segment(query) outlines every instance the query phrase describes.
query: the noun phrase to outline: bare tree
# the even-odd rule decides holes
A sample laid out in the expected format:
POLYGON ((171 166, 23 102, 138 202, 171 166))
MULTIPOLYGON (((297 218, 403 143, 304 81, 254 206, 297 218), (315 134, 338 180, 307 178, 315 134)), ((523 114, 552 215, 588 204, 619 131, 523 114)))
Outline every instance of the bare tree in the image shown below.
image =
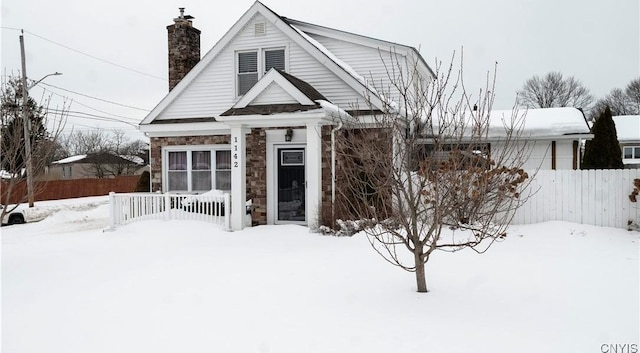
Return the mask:
POLYGON ((551 72, 542 77, 536 76, 526 81, 522 89, 518 93, 518 103, 522 106, 529 108, 573 107, 580 108, 587 111, 593 100, 593 97, 588 89, 577 79, 573 77, 564 77, 560 72, 551 72))
MULTIPOLYGON (((20 79, 9 76, 5 76, 2 81, 0 96, 0 126, 2 133, 0 139, 2 149, 0 155, 2 170, 2 202, 4 206, 0 216, 4 217, 7 212, 11 212, 20 203, 26 201, 27 196, 26 190, 19 195, 16 194, 17 184, 25 179, 26 161, 24 125, 24 118, 22 114, 22 91, 20 79), (20 200, 17 204, 9 208, 5 206, 14 199, 20 200)), ((59 113, 54 114, 49 111, 49 97, 42 97, 40 105, 30 96, 27 100, 28 124, 30 124, 30 135, 33 177, 36 178, 44 173, 46 166, 50 163, 57 146, 57 140, 64 126, 68 109, 67 103, 63 101, 63 108, 54 110, 59 113)), ((34 195, 41 191, 42 184, 36 184, 34 195)))
POLYGON ((636 115, 640 114, 640 78, 636 78, 629 83, 624 90, 619 88, 615 88, 607 95, 597 101, 591 111, 590 116, 591 120, 594 120, 605 112, 606 107, 609 107, 613 116, 620 115, 636 115))
POLYGON ((630 101, 631 105, 635 107, 633 110, 634 114, 640 114, 640 76, 630 82, 625 89, 625 93, 630 101))
POLYGON ((336 213, 345 220, 337 220, 339 227, 364 231, 374 249, 391 264, 416 274, 417 292, 427 292, 425 265, 435 250, 456 252, 467 247, 483 254, 495 241, 504 237, 515 210, 526 199, 519 194, 531 179, 521 167, 528 157, 529 147, 519 139, 523 121, 523 115, 504 116, 504 123, 492 124, 489 116, 493 100, 493 79, 475 100, 464 89, 462 71, 455 70, 453 62, 447 67, 438 64, 435 79, 421 77, 416 69, 406 63, 398 63, 388 69, 391 86, 385 89, 375 88, 380 97, 399 97, 393 101, 387 99, 387 107, 383 112, 370 111, 373 115, 346 122, 335 138, 338 158, 337 200, 336 213), (499 136, 490 141, 489 136, 499 136))
POLYGON ((131 175, 140 167, 139 163, 142 155, 146 154, 147 144, 140 140, 130 140, 122 130, 115 129, 109 132, 101 129, 97 129, 86 132, 78 131, 67 136, 64 143, 69 155, 87 154, 88 165, 83 172, 85 176, 90 176, 98 178, 104 178, 125 175, 131 175))

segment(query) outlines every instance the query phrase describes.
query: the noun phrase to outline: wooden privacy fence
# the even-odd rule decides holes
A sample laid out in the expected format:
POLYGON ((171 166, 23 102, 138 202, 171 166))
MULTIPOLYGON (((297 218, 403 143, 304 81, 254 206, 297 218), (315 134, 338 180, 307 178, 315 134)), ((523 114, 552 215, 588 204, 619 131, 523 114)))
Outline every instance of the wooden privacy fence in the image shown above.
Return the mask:
POLYGON ((607 227, 627 228, 630 222, 637 224, 640 220, 639 204, 630 201, 629 196, 633 190, 633 180, 640 177, 640 169, 625 169, 621 170, 542 170, 538 171, 528 189, 523 192, 524 197, 534 192, 528 201, 516 211, 512 224, 530 224, 556 220, 607 227))
POLYGON ((141 220, 195 220, 208 222, 222 226, 225 230, 230 230, 230 198, 228 193, 217 195, 189 195, 149 193, 126 193, 118 194, 111 192, 109 196, 110 202, 110 226, 112 230, 118 226, 141 220))
MULTIPOLYGON (((55 200, 93 196, 102 196, 106 195, 110 192, 134 192, 141 176, 136 175, 132 176, 122 176, 114 178, 95 178, 73 179, 42 181, 35 181, 35 188, 36 192, 35 201, 55 200)), ((17 183, 12 191, 11 195, 7 195, 9 183, 3 180, 0 184, 0 188, 2 196, 2 202, 10 204, 25 202, 27 193, 25 180, 17 183)))

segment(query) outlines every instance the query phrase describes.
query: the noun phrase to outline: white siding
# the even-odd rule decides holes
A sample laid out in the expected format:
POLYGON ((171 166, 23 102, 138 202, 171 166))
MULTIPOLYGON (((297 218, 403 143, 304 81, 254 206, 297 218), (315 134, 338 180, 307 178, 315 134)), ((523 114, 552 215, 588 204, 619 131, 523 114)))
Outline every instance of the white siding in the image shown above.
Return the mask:
POLYGON ((307 82, 313 86, 333 103, 346 107, 351 103, 363 100, 362 95, 356 92, 282 32, 270 23, 269 24, 262 15, 257 14, 236 36, 208 65, 191 83, 159 116, 157 120, 169 119, 217 116, 231 107, 237 99, 235 95, 235 52, 243 50, 278 48, 285 48, 285 55, 288 61, 287 71, 293 75, 307 82), (256 22, 266 22, 266 35, 254 35, 253 29, 256 22))
MULTIPOLYGON (((552 140, 529 140, 518 144, 517 149, 525 149, 525 154, 528 154, 528 158, 524 163, 522 169, 535 170, 535 169, 548 170, 552 169, 552 140)), ((573 140, 556 140, 556 170, 573 170, 573 140)), ((497 157, 502 151, 503 145, 496 143, 491 143, 492 154, 497 157)))
POLYGON ((528 159, 523 166, 524 169, 534 169, 539 167, 541 169, 548 170, 552 169, 551 156, 551 141, 540 140, 530 143, 531 148, 531 153, 528 159))
MULTIPOLYGON (((515 150, 524 150, 524 154, 528 156, 528 158, 521 167, 524 169, 551 169, 551 141, 547 141, 543 140, 539 141, 530 140, 525 142, 520 142, 515 146, 510 146, 513 150, 511 153, 513 154, 515 150)), ((504 144, 492 142, 491 145, 491 154, 496 158, 503 154, 504 144)), ((519 164, 513 160, 517 156, 508 156, 512 158, 507 158, 507 165, 515 164, 519 164)))
POLYGON ((562 140, 560 141, 556 141, 556 170, 569 170, 573 169, 573 141, 567 140, 562 140))
POLYGON ((281 86, 274 82, 272 82, 263 92, 250 103, 252 105, 282 104, 294 104, 299 102, 289 95, 281 86))
MULTIPOLYGON (((391 86, 390 78, 394 77, 398 75, 397 68, 398 64, 402 65, 404 71, 410 65, 405 61, 405 57, 399 54, 393 53, 393 48, 388 47, 374 48, 337 39, 314 34, 310 34, 311 37, 320 43, 340 59, 344 61, 380 92, 387 92, 391 86), (392 72, 395 68, 396 72, 392 72)), ((397 99, 397 93, 394 89, 393 97, 397 99)))

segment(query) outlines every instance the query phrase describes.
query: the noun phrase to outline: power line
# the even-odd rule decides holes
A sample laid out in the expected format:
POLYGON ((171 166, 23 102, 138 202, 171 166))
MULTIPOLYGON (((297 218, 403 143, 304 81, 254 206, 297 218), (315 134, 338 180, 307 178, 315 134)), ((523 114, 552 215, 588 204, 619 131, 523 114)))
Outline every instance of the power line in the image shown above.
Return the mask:
POLYGON ((150 110, 136 107, 111 101, 91 96, 81 93, 70 90, 42 82, 41 82, 37 85, 44 85, 50 87, 51 87, 82 96, 107 103, 116 105, 132 109, 134 109, 146 112, 150 112, 150 110))
MULTIPOLYGON (((109 112, 98 109, 82 103, 77 100, 72 100, 73 103, 76 104, 83 106, 87 108, 101 113, 110 115, 114 117, 125 119, 128 119, 137 122, 141 121, 138 119, 111 113, 109 112)), ((46 88, 42 87, 43 90, 55 95, 64 99, 70 99, 70 97, 64 96, 46 88)))
POLYGON ((90 109, 101 113, 110 115, 117 118, 128 119, 134 121, 139 122, 140 120, 133 118, 125 116, 123 116, 111 113, 97 109, 79 102, 80 101, 74 101, 74 103, 85 107, 90 109))
MULTIPOLYGON (((65 109, 47 108, 47 111, 55 115, 78 118, 101 121, 121 123, 129 125, 137 129, 137 124, 140 120, 111 113, 97 109, 77 101, 72 101, 75 103, 88 108, 115 117, 111 117, 89 113, 82 111, 78 111, 65 109), (128 119, 134 122, 127 121, 122 119, 128 119)), ((45 87, 40 87, 45 91, 65 99, 71 99, 68 97, 57 93, 45 87)))
MULTIPOLYGON (((41 39, 82 55, 86 56, 91 58, 123 69, 163 81, 167 82, 167 79, 157 76, 150 74, 115 63, 81 51, 42 36, 24 29, 24 33, 25 32, 41 39)), ((5 29, 17 30, 16 28, 1 27, 5 29)))
POLYGON ((80 111, 76 111, 57 109, 51 109, 51 108, 47 111, 53 113, 71 117, 82 118, 92 120, 123 123, 137 128, 137 125, 120 119, 102 116, 84 112, 80 111))
MULTIPOLYGON (((81 126, 85 128, 86 129, 82 129, 80 130, 86 131, 96 130, 97 128, 98 127, 84 124, 74 121, 71 122, 65 121, 63 126, 62 131, 71 130, 79 130, 81 129, 75 129, 74 126, 81 126)), ((125 128, 118 128, 119 130, 128 131, 138 132, 140 131, 136 128, 132 127, 129 127, 125 128)), ((58 116, 54 116, 53 119, 54 120, 58 121, 58 123, 62 123, 64 119, 63 117, 58 116)))

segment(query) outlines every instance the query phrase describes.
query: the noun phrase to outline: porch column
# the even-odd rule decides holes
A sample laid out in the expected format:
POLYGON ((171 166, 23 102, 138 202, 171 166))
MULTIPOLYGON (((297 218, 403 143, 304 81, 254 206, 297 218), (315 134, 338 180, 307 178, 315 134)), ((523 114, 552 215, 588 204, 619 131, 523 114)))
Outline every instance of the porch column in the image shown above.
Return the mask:
POLYGON ((246 138, 245 133, 246 129, 241 125, 231 126, 231 152, 232 156, 231 163, 231 215, 231 230, 242 230, 245 224, 244 223, 246 211, 246 138))
POLYGON ((307 179, 306 183, 307 191, 306 195, 307 199, 306 206, 306 210, 308 225, 312 230, 320 226, 322 183, 322 148, 321 127, 318 123, 307 124, 306 135, 307 144, 306 153, 307 179))

